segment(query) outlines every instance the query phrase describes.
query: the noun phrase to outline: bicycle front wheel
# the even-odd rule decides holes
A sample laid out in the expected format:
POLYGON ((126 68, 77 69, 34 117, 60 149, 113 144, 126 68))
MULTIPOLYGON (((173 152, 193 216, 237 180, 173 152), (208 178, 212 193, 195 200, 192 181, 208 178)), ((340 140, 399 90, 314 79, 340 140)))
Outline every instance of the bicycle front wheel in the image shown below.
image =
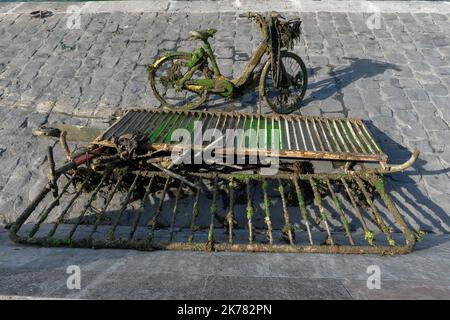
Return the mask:
MULTIPOLYGON (((178 53, 158 59, 156 63, 149 68, 149 79, 150 85, 155 96, 161 104, 161 106, 173 110, 188 110, 197 108, 207 100, 208 93, 206 89, 195 91, 191 91, 183 87, 179 89, 175 83, 179 80, 190 70, 187 65, 191 58, 191 55, 187 53, 178 53)), ((190 79, 200 79, 209 78, 208 68, 204 67, 195 71, 190 79)))
POLYGON ((259 89, 260 91, 260 96, 274 112, 282 114, 287 114, 299 109, 306 92, 307 86, 307 72, 305 64, 299 56, 291 52, 282 51, 280 57, 281 79, 278 87, 275 86, 273 81, 270 58, 266 63, 261 74, 259 89))

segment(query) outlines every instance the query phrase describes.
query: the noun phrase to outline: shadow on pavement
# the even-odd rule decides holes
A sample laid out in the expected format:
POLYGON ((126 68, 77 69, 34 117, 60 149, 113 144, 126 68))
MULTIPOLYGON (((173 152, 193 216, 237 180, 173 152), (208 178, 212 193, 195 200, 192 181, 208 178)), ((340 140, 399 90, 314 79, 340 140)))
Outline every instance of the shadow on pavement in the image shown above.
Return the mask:
MULTIPOLYGON (((313 101, 320 100, 324 100, 333 96, 352 83, 360 79, 373 77, 379 74, 383 74, 387 70, 401 71, 401 68, 394 64, 379 61, 370 59, 365 59, 344 57, 343 59, 350 61, 350 65, 343 68, 334 69, 334 66, 327 65, 330 69, 329 76, 331 77, 314 82, 310 82, 308 85, 309 96, 303 101, 303 106, 304 106, 313 101)), ((310 77, 316 73, 320 68, 310 69, 310 77)))
MULTIPOLYGON (((432 201, 423 189, 419 187, 419 181, 422 175, 433 175, 444 174, 450 172, 450 168, 443 170, 429 171, 424 169, 424 166, 427 162, 419 157, 412 168, 404 172, 390 174, 386 175, 387 185, 391 192, 396 194, 392 197, 397 207, 405 218, 405 220, 412 229, 419 229, 429 233, 441 234, 442 233, 448 233, 450 217, 438 204, 432 201)), ((409 159, 413 150, 409 150, 393 140, 369 121, 365 121, 366 126, 375 138, 383 152, 387 154, 390 163, 397 164, 402 163, 409 159)), ((421 248, 426 248, 428 243, 425 239, 421 245, 421 248)), ((440 242, 438 240, 433 243, 429 243, 430 248, 440 242)))

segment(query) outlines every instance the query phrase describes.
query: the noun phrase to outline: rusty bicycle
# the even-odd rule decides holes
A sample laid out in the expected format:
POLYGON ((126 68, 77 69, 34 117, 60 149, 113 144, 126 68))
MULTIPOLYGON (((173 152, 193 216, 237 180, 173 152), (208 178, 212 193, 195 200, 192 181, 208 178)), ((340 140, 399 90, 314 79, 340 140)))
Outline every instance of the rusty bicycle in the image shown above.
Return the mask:
POLYGON ((301 19, 288 20, 275 11, 266 15, 252 12, 238 15, 255 21, 263 36, 264 40, 259 44, 241 73, 236 79, 229 79, 221 74, 216 58, 208 39, 214 36, 216 29, 193 31, 189 33, 191 39, 203 41, 203 46, 199 47, 192 52, 167 52, 158 58, 149 67, 149 82, 155 96, 164 108, 172 110, 183 110, 196 109, 206 102, 210 93, 229 98, 239 97, 245 90, 259 83, 259 91, 260 99, 266 103, 274 112, 284 114, 293 112, 299 108, 307 88, 307 71, 304 63, 298 55, 288 50, 293 49, 295 41, 300 38, 301 28, 301 19), (269 56, 263 64, 261 73, 256 70, 265 56, 269 56))

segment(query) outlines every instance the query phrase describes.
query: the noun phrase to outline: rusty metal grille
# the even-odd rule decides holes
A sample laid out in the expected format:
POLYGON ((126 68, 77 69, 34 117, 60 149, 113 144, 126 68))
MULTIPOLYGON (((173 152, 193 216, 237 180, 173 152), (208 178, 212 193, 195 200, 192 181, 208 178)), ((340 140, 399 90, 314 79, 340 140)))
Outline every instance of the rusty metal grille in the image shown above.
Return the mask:
POLYGON ((62 176, 57 180, 58 192, 53 194, 50 184, 44 187, 38 196, 25 210, 13 225, 10 231, 11 238, 17 242, 37 245, 109 248, 128 248, 144 250, 172 249, 181 250, 352 253, 402 254, 412 251, 415 241, 413 234, 405 223, 385 188, 382 176, 366 171, 360 174, 309 174, 266 176, 246 174, 191 173, 185 177, 195 182, 197 188, 190 188, 161 172, 145 171, 130 171, 125 168, 99 173, 80 168, 70 175, 62 176))
MULTIPOLYGON (((387 157, 381 150, 361 119, 315 117, 295 115, 261 115, 246 113, 191 111, 140 110, 130 110, 94 142, 111 147, 111 139, 126 134, 139 132, 148 135, 148 143, 155 149, 169 149, 173 145, 172 134, 177 128, 183 128, 194 134, 194 121, 201 121, 203 132, 209 129, 217 129, 223 131, 227 129, 253 129, 256 133, 255 142, 250 145, 250 139, 244 139, 240 142, 235 142, 233 149, 236 153, 247 153, 251 150, 256 149, 268 152, 275 148, 275 141, 278 142, 279 149, 278 156, 285 157, 312 159, 344 160, 382 162, 387 161, 387 157)), ((230 152, 225 149, 224 153, 230 152)))

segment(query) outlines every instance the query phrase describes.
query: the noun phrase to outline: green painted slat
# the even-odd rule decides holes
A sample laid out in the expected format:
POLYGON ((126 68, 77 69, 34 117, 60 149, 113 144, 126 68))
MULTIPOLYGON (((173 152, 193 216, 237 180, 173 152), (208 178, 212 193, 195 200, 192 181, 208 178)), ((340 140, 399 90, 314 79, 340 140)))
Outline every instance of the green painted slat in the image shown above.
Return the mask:
POLYGON ((167 115, 162 122, 161 125, 156 128, 150 135, 149 140, 148 140, 150 144, 155 142, 158 137, 163 129, 164 129, 167 123, 174 115, 175 114, 167 114, 167 115))
POLYGON ((184 117, 180 123, 180 125, 171 129, 169 133, 166 137, 164 141, 164 143, 171 143, 172 141, 172 136, 175 130, 179 128, 184 128, 188 121, 189 121, 189 117, 187 117, 183 115, 183 117, 184 117))
POLYGON ((181 115, 179 112, 178 114, 170 119, 171 120, 167 122, 165 127, 164 129, 158 137, 155 142, 157 143, 161 142, 162 144, 167 138, 169 134, 173 129, 174 125, 176 122, 176 121, 180 119, 181 115))
POLYGON ((283 149, 282 131, 281 121, 278 120, 277 122, 278 126, 278 130, 279 142, 279 150, 283 149))
POLYGON ((260 145, 259 140, 259 136, 260 122, 260 118, 258 115, 258 118, 256 128, 256 146, 258 149, 260 145))

